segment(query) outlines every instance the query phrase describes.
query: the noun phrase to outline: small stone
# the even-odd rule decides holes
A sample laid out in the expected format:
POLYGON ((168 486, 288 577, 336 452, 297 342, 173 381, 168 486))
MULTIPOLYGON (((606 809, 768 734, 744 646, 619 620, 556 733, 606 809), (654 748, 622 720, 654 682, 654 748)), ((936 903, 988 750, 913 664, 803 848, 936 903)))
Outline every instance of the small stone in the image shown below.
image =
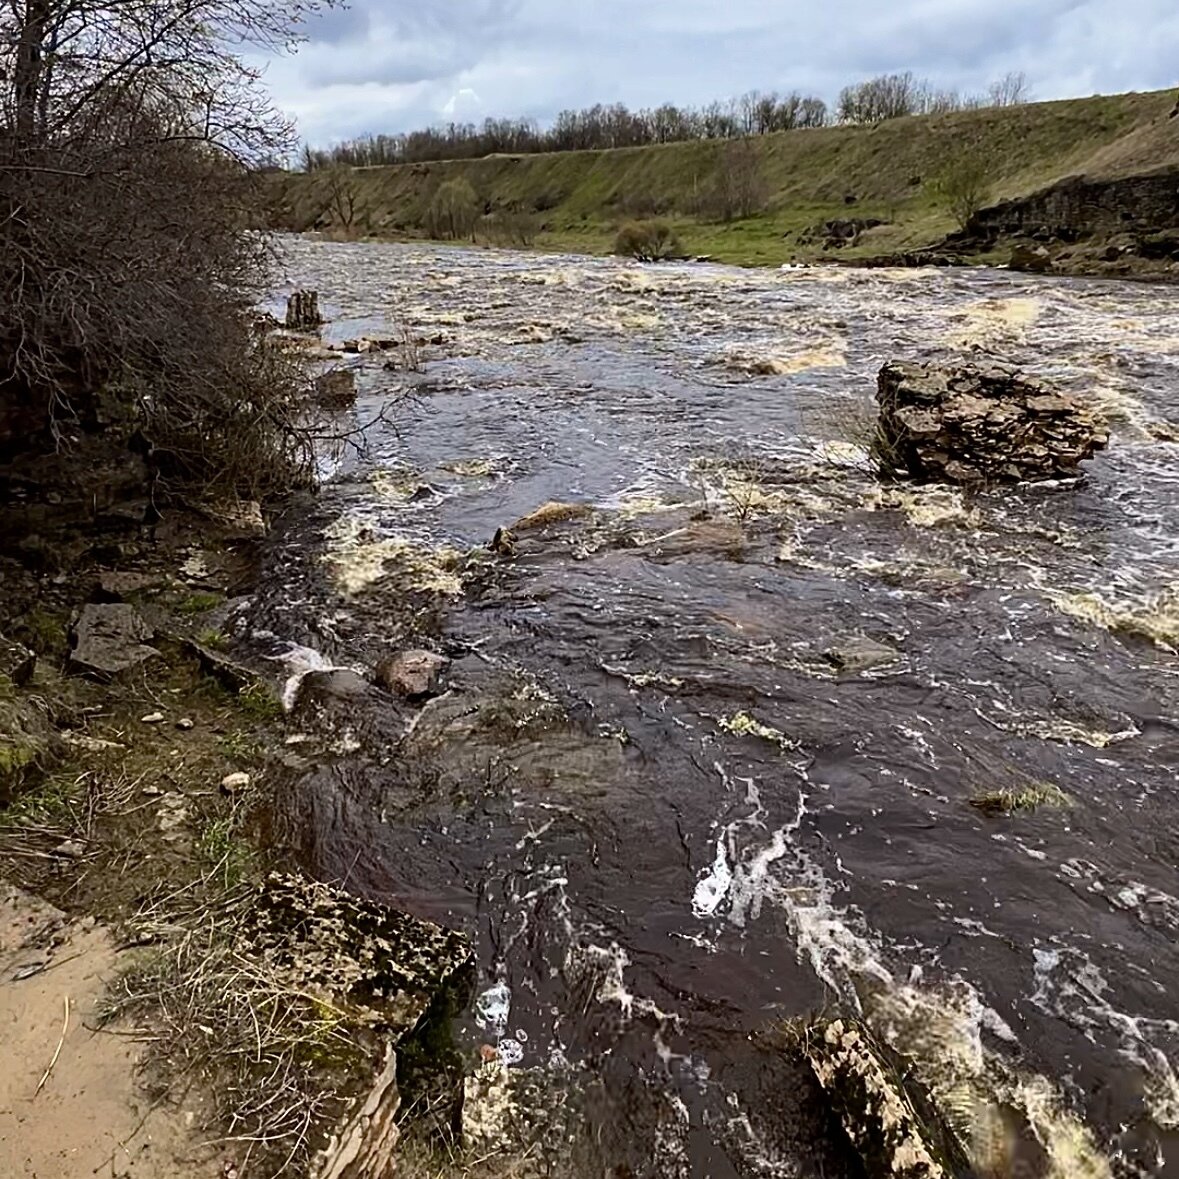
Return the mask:
POLYGON ((831 665, 842 672, 856 674, 879 667, 898 663, 900 656, 897 650, 889 645, 864 636, 852 636, 833 645, 824 652, 824 656, 831 665))
POLYGON ((178 719, 175 726, 178 730, 185 731, 190 731, 195 727, 195 723, 190 717, 185 717, 178 719))
POLYGON ((251 777, 248 773, 242 772, 236 772, 228 775, 223 778, 220 785, 223 793, 230 794, 240 791, 248 787, 251 782, 251 777))
POLYGON ((23 687, 32 677, 35 669, 36 655, 24 645, 0 636, 0 677, 7 678, 15 687, 23 687))
POLYGON ((164 721, 165 717, 162 712, 157 711, 141 717, 141 723, 153 725, 158 724, 164 721))

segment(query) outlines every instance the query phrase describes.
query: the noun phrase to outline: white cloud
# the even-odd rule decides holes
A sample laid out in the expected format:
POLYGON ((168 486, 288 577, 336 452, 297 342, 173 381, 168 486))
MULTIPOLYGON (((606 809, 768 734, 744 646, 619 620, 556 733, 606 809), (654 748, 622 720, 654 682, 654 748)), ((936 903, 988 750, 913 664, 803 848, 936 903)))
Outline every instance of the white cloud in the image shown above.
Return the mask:
POLYGON ((462 87, 441 107, 441 113, 450 118, 461 120, 469 119, 479 112, 483 106, 482 101, 474 90, 468 87, 462 87))
POLYGON ((297 58, 274 62, 267 79, 276 101, 297 117, 303 137, 318 143, 358 133, 405 131, 444 119, 526 116, 548 121, 561 107, 620 101, 636 107, 668 101, 694 105, 755 89, 802 90, 832 100, 843 85, 877 73, 909 69, 941 86, 975 91, 1012 69, 1026 71, 1038 99, 1174 85, 1179 49, 1179 12, 1173 0, 924 0, 829 0, 824 4, 784 4, 779 0, 613 0, 573 6, 551 0, 448 0, 444 5, 408 5, 399 0, 355 0, 347 16, 332 14, 310 27, 312 39, 297 58))

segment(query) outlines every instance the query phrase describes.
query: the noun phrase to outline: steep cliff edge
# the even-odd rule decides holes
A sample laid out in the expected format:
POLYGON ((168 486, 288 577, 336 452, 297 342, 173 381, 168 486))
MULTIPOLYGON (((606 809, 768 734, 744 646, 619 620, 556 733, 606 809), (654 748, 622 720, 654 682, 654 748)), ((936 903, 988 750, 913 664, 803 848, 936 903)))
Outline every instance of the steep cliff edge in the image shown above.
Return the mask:
POLYGON ((1136 233, 1153 234, 1177 225, 1168 201, 1169 169, 1179 169, 1179 118, 1171 118, 1173 91, 1090 98, 895 120, 869 127, 844 126, 780 133, 750 140, 745 161, 759 194, 759 213, 723 224, 708 216, 703 198, 735 164, 724 143, 694 142, 639 148, 516 156, 324 172, 276 174, 272 179, 271 222, 280 229, 395 238, 427 236, 429 205, 441 184, 459 178, 471 184, 488 227, 504 212, 526 217, 538 247, 608 253, 619 223, 640 215, 669 218, 689 252, 741 264, 775 265, 795 261, 918 258, 932 247, 998 260, 1012 234, 1035 235, 1049 222, 1064 232, 1053 237, 1069 245, 1090 237, 1109 238, 1128 210, 1136 233), (985 209, 970 223, 970 235, 961 235, 936 185, 948 162, 965 154, 986 164, 985 209))

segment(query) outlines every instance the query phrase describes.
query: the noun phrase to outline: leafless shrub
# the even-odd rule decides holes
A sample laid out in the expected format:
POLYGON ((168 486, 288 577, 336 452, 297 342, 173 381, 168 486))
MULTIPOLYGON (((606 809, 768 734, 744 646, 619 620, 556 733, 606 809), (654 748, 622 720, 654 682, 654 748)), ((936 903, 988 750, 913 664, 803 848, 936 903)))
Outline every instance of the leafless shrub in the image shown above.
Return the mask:
POLYGON ((387 363, 387 367, 406 372, 421 373, 425 371, 425 361, 420 339, 409 323, 400 316, 394 316, 393 322, 395 335, 398 341, 398 346, 387 363))
POLYGON ((537 218, 532 214, 524 210, 514 209, 502 209, 494 212, 483 219, 479 227, 480 234, 494 245, 506 247, 528 247, 534 243, 538 227, 537 218))
POLYGON ((42 436, 64 443, 72 433, 103 428, 116 416, 129 432, 136 426, 165 477, 231 484, 244 474, 252 495, 305 474, 307 452, 295 405, 304 381, 296 363, 263 344, 252 329, 254 306, 267 286, 271 251, 265 239, 249 232, 257 192, 254 167, 286 149, 290 129, 260 96, 242 50, 280 48, 309 4, 256 0, 38 0, 0 12, 0 303, 0 447, 27 448, 42 436))
POLYGON ((725 143, 720 149, 714 174, 697 199, 697 213, 707 219, 724 222, 751 217, 765 210, 769 197, 769 189, 764 173, 762 152, 756 141, 751 136, 725 143))
POLYGON ((832 468, 857 471, 886 479, 898 469, 895 450, 880 431, 878 407, 873 400, 866 398, 833 400, 811 416, 805 432, 814 440, 815 453, 821 461, 832 468))
POLYGON ((616 237, 614 253, 649 262, 672 259, 683 255, 682 246, 673 229, 664 221, 649 221, 645 222, 631 222, 622 226, 616 237))
POLYGON ((471 237, 480 212, 477 195, 469 182, 461 177, 441 183, 432 200, 427 215, 428 229, 432 237, 456 240, 471 237))
POLYGON ((965 229, 971 219, 985 204, 990 187, 990 161, 978 146, 968 146, 961 149, 944 164, 940 174, 932 184, 936 197, 944 203, 961 229, 965 229))

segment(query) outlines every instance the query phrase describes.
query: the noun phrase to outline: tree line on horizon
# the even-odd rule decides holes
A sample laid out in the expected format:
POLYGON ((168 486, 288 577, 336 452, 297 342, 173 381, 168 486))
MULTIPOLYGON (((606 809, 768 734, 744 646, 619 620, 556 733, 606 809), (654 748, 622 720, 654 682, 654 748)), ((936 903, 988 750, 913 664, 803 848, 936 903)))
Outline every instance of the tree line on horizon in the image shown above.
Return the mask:
POLYGON ((298 165, 305 171, 341 166, 371 166, 478 158, 498 154, 531 154, 644 146, 698 140, 733 140, 792 130, 843 124, 871 124, 906 116, 1018 105, 1028 101, 1029 85, 1023 73, 1010 73, 979 94, 964 94, 952 89, 939 89, 907 72, 883 75, 843 88, 833 109, 821 98, 804 94, 750 91, 738 98, 697 107, 680 107, 670 104, 633 111, 620 103, 561 111, 551 125, 543 128, 535 119, 486 119, 482 124, 456 123, 399 134, 371 134, 345 140, 325 149, 304 146, 298 165))

